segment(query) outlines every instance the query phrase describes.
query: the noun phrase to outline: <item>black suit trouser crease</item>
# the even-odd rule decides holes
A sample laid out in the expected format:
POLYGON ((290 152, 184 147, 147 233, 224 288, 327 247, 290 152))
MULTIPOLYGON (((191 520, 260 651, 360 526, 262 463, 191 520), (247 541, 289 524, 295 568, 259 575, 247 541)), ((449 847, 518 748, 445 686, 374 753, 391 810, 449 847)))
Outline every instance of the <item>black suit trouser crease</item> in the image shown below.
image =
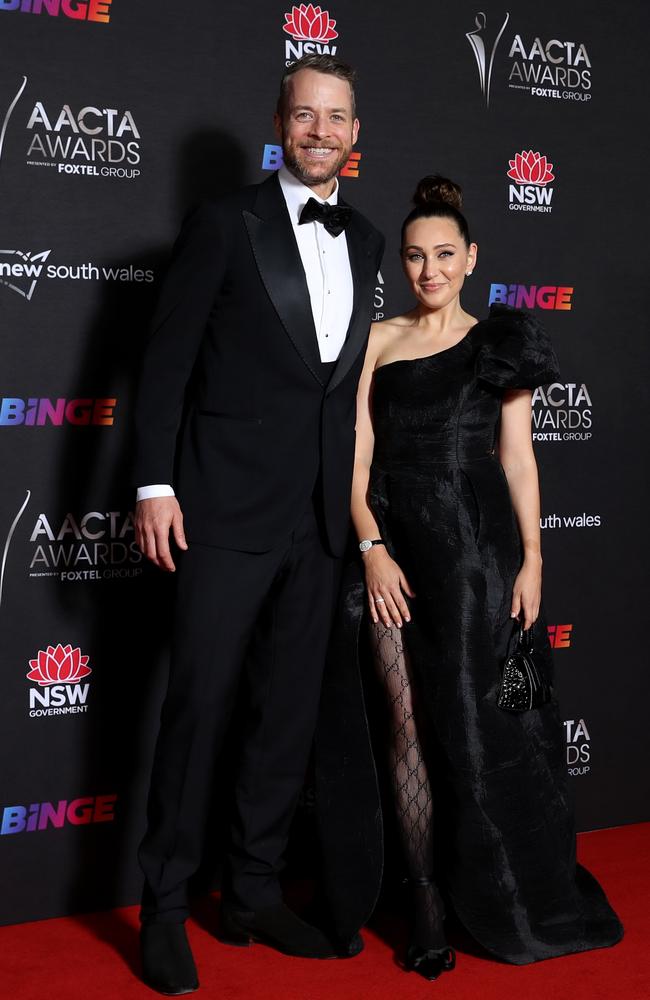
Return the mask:
POLYGON ((215 794, 213 775, 244 672, 247 680, 245 726, 236 776, 227 885, 228 896, 237 907, 254 910, 277 903, 281 897, 277 877, 311 750, 340 562, 326 551, 315 511, 310 506, 285 544, 263 553, 250 553, 194 544, 179 559, 169 681, 155 753, 148 804, 148 827, 138 855, 146 878, 141 918, 146 921, 182 921, 188 916, 187 881, 200 865, 207 817, 215 794))

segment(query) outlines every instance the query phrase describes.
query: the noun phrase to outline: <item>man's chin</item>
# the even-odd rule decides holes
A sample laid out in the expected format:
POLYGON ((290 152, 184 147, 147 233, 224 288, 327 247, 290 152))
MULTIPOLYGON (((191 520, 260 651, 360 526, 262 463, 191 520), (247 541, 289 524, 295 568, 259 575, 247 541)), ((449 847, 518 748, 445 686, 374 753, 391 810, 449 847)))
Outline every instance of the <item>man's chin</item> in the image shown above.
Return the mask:
POLYGON ((294 160, 289 162, 285 157, 285 164, 291 173, 306 186, 310 187, 329 183, 334 180, 342 167, 347 161, 339 161, 335 164, 330 165, 322 164, 305 164, 294 160))

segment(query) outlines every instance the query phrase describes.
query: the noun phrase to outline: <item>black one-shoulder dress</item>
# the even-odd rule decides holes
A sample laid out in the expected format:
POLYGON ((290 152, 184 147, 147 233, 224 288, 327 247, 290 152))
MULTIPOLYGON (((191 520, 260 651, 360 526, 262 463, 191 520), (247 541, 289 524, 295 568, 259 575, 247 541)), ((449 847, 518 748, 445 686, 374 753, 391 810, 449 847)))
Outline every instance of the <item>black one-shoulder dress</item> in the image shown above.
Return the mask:
MULTIPOLYGON (((454 347, 429 357, 387 364, 375 372, 372 399, 375 439, 369 498, 388 548, 413 586, 412 621, 403 631, 428 732, 436 751, 430 772, 443 849, 437 877, 464 926, 480 944, 499 957, 517 964, 614 944, 624 933, 598 882, 576 862, 573 810, 569 801, 563 726, 555 699, 538 709, 514 715, 496 707, 502 664, 514 638, 510 609, 513 586, 523 556, 507 482, 496 452, 503 392, 515 388, 532 388, 558 379, 557 361, 547 336, 533 316, 499 305, 454 347)), ((339 935, 349 938, 370 915, 378 895, 383 867, 381 811, 359 667, 359 644, 367 638, 364 585, 358 559, 348 565, 326 674, 316 746, 316 788, 325 866, 325 887, 339 935)), ((535 625, 535 648, 552 683, 552 660, 542 618, 535 625)))

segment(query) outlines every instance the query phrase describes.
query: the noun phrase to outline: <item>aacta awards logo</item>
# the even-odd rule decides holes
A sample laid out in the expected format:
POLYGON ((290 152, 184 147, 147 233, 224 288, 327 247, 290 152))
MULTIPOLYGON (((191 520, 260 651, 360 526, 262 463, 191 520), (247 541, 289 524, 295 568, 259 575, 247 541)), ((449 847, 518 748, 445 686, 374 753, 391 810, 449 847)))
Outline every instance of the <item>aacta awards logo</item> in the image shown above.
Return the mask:
MULTIPOLYGON (((140 176, 141 148, 141 136, 133 114, 130 110, 86 104, 76 109, 70 104, 51 106, 38 99, 31 107, 25 126, 28 137, 25 155, 27 166, 53 167, 58 174, 79 175, 96 178, 135 179, 140 176)), ((10 119, 27 85, 25 76, 21 85, 9 104, 0 133, 0 155, 10 119)))
POLYGON ((91 22, 106 23, 110 22, 111 5, 114 0, 0 0, 0 11, 39 14, 45 13, 51 16, 62 16, 75 20, 86 20, 91 22))
POLYGON ((26 676, 38 687, 31 687, 29 693, 30 717, 35 718, 73 714, 84 714, 87 710, 87 701, 90 684, 81 682, 93 672, 88 665, 89 656, 83 655, 79 647, 74 648, 69 644, 64 646, 60 643, 55 646, 48 646, 46 650, 40 650, 35 658, 29 661, 30 669, 26 676))
POLYGON ((304 55, 315 54, 336 54, 337 48, 329 43, 339 36, 336 30, 336 22, 327 11, 310 3, 292 7, 290 11, 284 14, 285 22, 282 29, 292 38, 285 41, 285 58, 287 67, 304 55))
POLYGON ((507 79, 509 88, 528 92, 530 96, 554 99, 586 102, 591 99, 591 63, 585 43, 554 38, 544 40, 536 35, 532 40, 515 33, 507 48, 502 39, 510 18, 509 12, 490 23, 482 10, 475 15, 475 29, 464 34, 473 52, 477 68, 480 88, 487 108, 490 104, 493 72, 498 51, 498 59, 502 64, 506 57, 510 60, 507 79))
POLYGON ((568 773, 573 776, 584 776, 590 772, 591 753, 589 732, 584 719, 575 720, 571 719, 564 722, 566 732, 568 773))
POLYGON ((52 577, 64 582, 81 583, 129 579, 142 575, 143 556, 134 539, 133 513, 90 511, 79 518, 68 512, 59 523, 44 513, 39 513, 29 538, 34 548, 29 567, 29 577, 52 577))
POLYGON ((591 398, 586 384, 568 383, 552 383, 545 387, 539 387, 534 390, 532 400, 533 440, 543 442, 586 442, 592 439, 593 412, 591 398))
POLYGON ((507 174, 511 181, 508 194, 510 210, 530 212, 552 213, 553 188, 549 186, 554 179, 553 164, 548 161, 546 156, 529 149, 523 150, 510 159, 507 174))

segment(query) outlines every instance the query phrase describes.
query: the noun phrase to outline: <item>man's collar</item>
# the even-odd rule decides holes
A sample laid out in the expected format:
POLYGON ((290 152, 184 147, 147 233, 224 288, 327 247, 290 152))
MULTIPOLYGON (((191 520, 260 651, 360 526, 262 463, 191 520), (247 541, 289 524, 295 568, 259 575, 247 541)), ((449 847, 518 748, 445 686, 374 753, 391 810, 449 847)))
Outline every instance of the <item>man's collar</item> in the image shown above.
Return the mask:
POLYGON ((280 185, 292 222, 298 223, 302 209, 310 197, 320 202, 335 206, 338 202, 338 194, 339 188, 338 181, 335 177, 335 186, 331 195, 325 200, 314 193, 312 189, 302 183, 283 165, 278 172, 278 177, 280 185))

